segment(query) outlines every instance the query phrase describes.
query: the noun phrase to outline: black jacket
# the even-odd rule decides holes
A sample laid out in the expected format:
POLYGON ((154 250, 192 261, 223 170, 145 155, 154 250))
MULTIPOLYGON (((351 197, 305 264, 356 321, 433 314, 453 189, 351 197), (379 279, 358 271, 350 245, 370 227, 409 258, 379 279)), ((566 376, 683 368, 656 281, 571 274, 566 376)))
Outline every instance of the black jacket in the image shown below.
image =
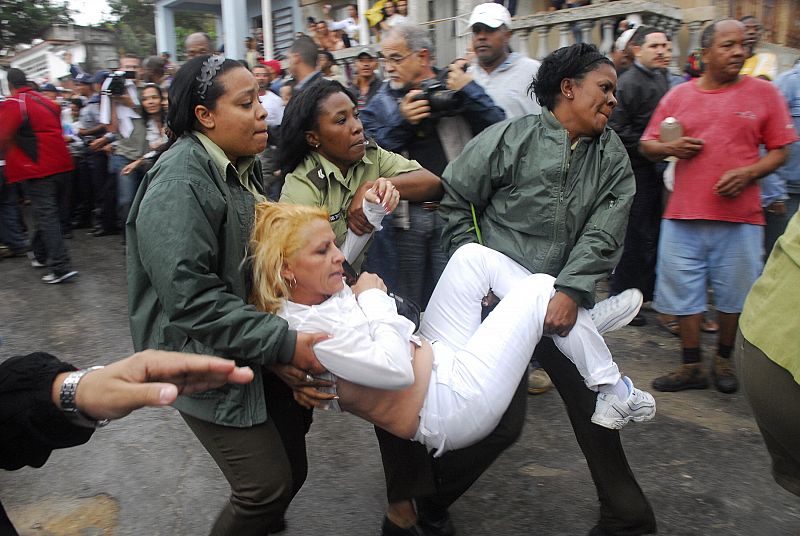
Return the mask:
MULTIPOLYGON (((14 470, 26 466, 41 467, 54 449, 71 447, 87 442, 95 430, 73 425, 53 403, 51 397, 52 382, 59 373, 77 370, 72 365, 60 361, 50 354, 34 353, 26 356, 13 357, 0 364, 0 461, 0 467, 7 470, 14 470)), ((17 534, 14 529, 0 504, 0 534, 17 534)))
POLYGON ((666 71, 660 70, 648 70, 637 62, 619 77, 616 97, 618 102, 609 121, 609 125, 618 135, 623 142, 629 155, 632 167, 635 168, 654 164, 639 153, 639 141, 643 134, 656 107, 661 99, 669 89, 669 82, 666 71))
POLYGON ((51 399, 52 384, 56 376, 63 372, 77 370, 72 365, 60 361, 50 354, 36 352, 25 356, 13 357, 0 364, 0 429, 2 433, 0 444, 0 467, 7 470, 15 470, 25 466, 41 467, 54 449, 71 447, 85 443, 91 437, 93 430, 72 424, 61 410, 54 405, 51 399))

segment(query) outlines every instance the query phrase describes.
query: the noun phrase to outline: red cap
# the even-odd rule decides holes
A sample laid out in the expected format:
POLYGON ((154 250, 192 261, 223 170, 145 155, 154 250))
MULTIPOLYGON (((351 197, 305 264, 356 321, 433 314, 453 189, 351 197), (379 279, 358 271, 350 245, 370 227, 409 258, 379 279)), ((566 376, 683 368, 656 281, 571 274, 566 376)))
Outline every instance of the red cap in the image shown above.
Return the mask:
POLYGON ((271 68, 277 76, 282 74, 280 62, 276 60, 262 60, 260 63, 271 68))

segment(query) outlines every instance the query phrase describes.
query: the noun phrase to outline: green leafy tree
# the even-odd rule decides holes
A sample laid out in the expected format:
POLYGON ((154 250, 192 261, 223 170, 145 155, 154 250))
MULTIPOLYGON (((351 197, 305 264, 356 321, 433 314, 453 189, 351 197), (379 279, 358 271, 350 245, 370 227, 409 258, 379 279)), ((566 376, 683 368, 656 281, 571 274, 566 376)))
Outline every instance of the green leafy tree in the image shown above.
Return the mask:
POLYGON ((110 10, 111 20, 106 23, 107 27, 115 32, 117 39, 120 54, 131 53, 143 57, 156 53, 155 47, 154 0, 108 0, 110 10))
POLYGON ((152 0, 109 0, 108 3, 112 18, 119 24, 126 24, 136 35, 142 35, 147 34, 151 35, 155 34, 154 10, 155 2, 152 0))
MULTIPOLYGON (((151 0, 109 0, 111 19, 106 25, 116 33, 121 53, 133 53, 143 57, 149 55, 159 53, 156 49, 155 30, 155 2, 151 0)), ((216 28, 215 17, 212 13, 192 12, 179 12, 175 13, 175 31, 178 48, 182 47, 184 39, 191 33, 200 31, 208 33, 212 39, 216 38, 216 28)))
POLYGON ((195 32, 205 32, 211 37, 212 42, 216 42, 217 37, 216 32, 216 18, 214 14, 210 13, 186 12, 175 12, 175 31, 178 56, 182 57, 184 53, 184 44, 186 37, 195 32))
POLYGON ((58 2, 51 0, 1 0, 0 5, 0 49, 13 47, 18 44, 30 43, 34 39, 43 37, 47 29, 56 24, 67 24, 71 22, 70 14, 64 2, 58 2))

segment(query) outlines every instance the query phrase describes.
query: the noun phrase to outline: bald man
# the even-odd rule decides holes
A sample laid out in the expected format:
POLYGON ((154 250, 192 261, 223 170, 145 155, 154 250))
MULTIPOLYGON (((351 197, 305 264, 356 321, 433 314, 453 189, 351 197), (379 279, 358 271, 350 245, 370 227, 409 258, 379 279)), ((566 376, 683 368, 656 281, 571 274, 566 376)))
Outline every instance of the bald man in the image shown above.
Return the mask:
POLYGON ((200 32, 189 34, 184 43, 187 59, 191 59, 197 56, 213 54, 213 49, 211 39, 206 33, 200 32))

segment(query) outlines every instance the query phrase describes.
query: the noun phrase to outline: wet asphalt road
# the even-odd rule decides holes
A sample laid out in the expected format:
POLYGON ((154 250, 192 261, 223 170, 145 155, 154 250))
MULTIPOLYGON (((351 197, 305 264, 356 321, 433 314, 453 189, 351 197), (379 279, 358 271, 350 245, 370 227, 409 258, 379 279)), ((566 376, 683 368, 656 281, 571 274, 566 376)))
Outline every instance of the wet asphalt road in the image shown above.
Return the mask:
MULTIPOLYGON (((173 409, 147 409, 98 431, 87 445, 54 453, 44 468, 0 473, 0 497, 23 535, 205 535, 228 492, 225 479, 173 409)), ((656 512, 661 535, 800 535, 800 500, 775 484, 770 477, 768 458, 743 394, 727 395, 707 390, 670 394, 656 393, 659 413, 653 422, 624 429, 623 439, 631 465, 656 512)), ((79 229, 69 244, 79 277, 71 284, 45 285, 38 281, 43 272, 32 268, 24 258, 0 261, 0 359, 37 350, 47 351, 78 366, 105 363, 132 353, 127 321, 124 257, 119 236, 92 238, 79 229)), ((557 392, 528 399, 527 423, 521 440, 504 454, 451 511, 460 535, 586 535, 599 514, 593 485, 557 392)), ((383 474, 372 427, 352 416, 317 411, 309 438, 310 477, 288 512, 287 536, 322 535, 378 535, 384 504, 383 474)), ((606 337, 620 367, 642 387, 677 364, 679 341, 656 327, 653 313, 649 313, 650 325, 639 328, 628 327, 606 337)), ((705 336, 706 357, 713 352, 714 337, 705 336)))

